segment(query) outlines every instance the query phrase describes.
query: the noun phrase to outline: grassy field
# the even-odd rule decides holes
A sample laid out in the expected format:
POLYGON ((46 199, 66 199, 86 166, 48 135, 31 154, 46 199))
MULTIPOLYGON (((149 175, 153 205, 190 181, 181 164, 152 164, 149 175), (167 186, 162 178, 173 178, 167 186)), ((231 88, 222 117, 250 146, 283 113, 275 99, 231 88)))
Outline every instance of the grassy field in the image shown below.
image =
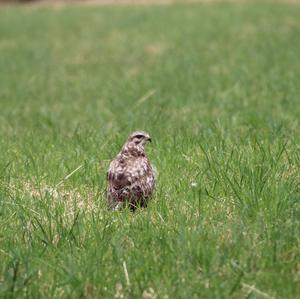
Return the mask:
POLYGON ((61 9, 42 7, 8 7, 0 9, 0 298, 6 298, 225 298, 300 298, 300 39, 300 6, 277 4, 220 4, 128 7, 66 7, 61 9), (148 148, 150 159, 159 171, 156 195, 149 208, 132 213, 126 210, 119 212, 107 212, 105 198, 105 177, 109 161, 116 155, 129 133, 136 129, 146 129, 154 140, 148 148))

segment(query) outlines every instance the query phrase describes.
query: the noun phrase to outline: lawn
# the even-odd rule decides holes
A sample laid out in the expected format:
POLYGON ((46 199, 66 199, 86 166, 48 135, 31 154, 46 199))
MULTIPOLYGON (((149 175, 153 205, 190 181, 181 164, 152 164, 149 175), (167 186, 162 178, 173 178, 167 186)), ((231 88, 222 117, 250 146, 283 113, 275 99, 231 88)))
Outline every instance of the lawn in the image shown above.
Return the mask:
POLYGON ((300 22, 300 4, 244 3, 177 4, 169 6, 1 7, 0 13, 0 298, 6 298, 236 298, 300 298, 300 22), (159 171, 155 197, 148 208, 133 213, 127 210, 112 212, 107 210, 105 199, 106 172, 109 162, 117 154, 130 132, 137 129, 144 129, 150 133, 153 141, 147 148, 150 159, 159 171))

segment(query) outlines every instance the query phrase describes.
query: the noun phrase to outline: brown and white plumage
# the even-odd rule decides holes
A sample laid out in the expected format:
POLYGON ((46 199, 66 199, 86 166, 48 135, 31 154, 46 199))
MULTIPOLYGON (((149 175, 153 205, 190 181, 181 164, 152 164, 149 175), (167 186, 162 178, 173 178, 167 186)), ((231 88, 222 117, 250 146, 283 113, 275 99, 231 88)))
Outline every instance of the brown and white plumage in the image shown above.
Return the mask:
POLYGON ((138 131, 131 134, 118 155, 110 164, 107 176, 108 185, 107 189, 108 203, 109 208, 113 209, 117 209, 123 206, 127 202, 132 210, 139 206, 146 207, 148 201, 153 194, 155 183, 154 172, 144 148, 146 143, 151 140, 149 134, 143 131, 138 131))

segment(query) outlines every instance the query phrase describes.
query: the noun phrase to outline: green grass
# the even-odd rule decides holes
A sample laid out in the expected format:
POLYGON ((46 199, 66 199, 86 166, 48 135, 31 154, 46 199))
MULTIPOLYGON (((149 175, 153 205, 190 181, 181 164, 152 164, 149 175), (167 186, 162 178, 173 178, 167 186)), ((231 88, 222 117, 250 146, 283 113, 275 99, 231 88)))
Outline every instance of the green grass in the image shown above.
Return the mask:
POLYGON ((68 7, 62 9, 17 7, 1 8, 0 16, 0 298, 13 298, 157 298, 300 298, 300 71, 299 64, 300 42, 300 5, 254 4, 237 4, 181 5, 154 7, 68 7), (105 178, 109 160, 116 155, 129 133, 136 129, 148 130, 154 142, 147 148, 150 158, 159 170, 156 195, 149 208, 132 213, 126 210, 119 212, 107 212, 105 198, 105 178), (66 176, 82 165, 73 175, 64 180, 66 176))

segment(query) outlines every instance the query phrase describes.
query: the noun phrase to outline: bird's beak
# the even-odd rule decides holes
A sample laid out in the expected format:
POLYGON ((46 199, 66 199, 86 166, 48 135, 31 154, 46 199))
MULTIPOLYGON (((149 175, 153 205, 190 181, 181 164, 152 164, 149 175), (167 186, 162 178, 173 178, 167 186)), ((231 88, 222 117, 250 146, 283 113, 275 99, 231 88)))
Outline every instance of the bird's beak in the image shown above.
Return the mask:
POLYGON ((148 141, 151 142, 152 142, 151 138, 149 137, 148 136, 148 141))

